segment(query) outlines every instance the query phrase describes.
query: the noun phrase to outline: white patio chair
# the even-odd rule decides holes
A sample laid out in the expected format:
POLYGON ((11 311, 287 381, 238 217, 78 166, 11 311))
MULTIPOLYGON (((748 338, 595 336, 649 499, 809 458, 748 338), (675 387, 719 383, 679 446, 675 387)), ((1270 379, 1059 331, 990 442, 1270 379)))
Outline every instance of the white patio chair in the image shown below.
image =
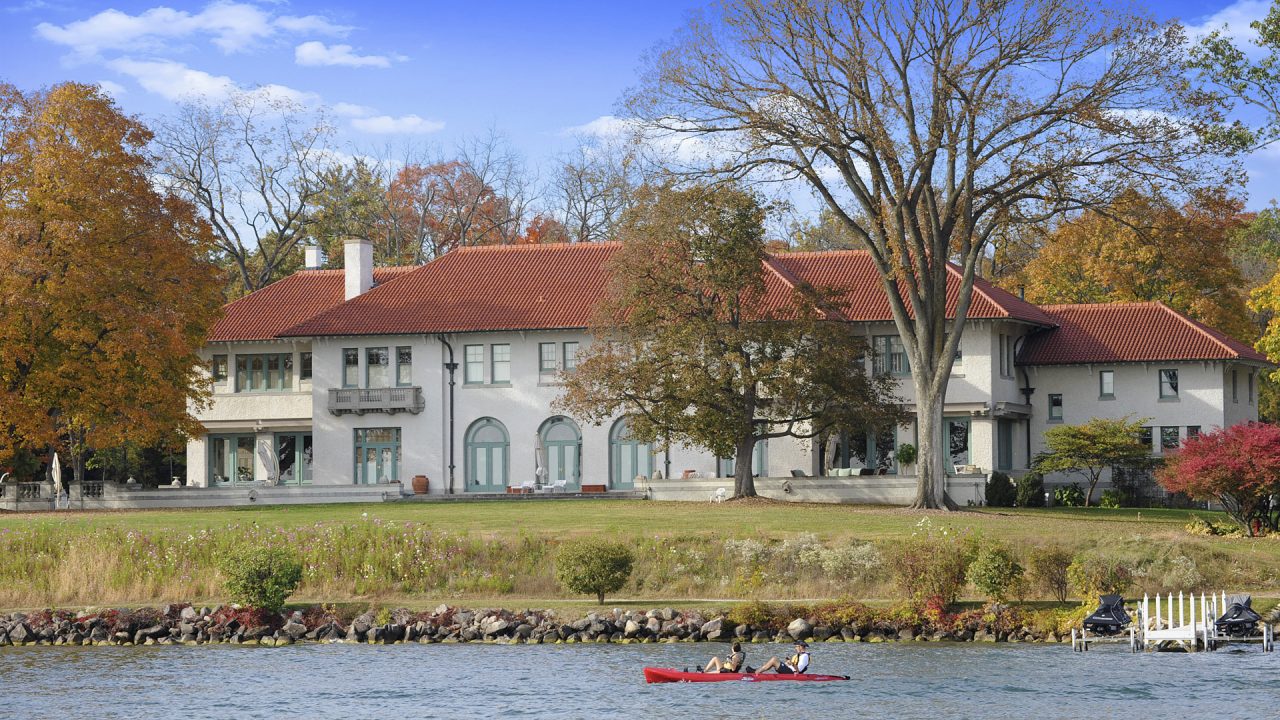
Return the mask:
POLYGON ((561 480, 556 480, 550 483, 551 492, 565 492, 567 485, 567 479, 559 479, 561 480))

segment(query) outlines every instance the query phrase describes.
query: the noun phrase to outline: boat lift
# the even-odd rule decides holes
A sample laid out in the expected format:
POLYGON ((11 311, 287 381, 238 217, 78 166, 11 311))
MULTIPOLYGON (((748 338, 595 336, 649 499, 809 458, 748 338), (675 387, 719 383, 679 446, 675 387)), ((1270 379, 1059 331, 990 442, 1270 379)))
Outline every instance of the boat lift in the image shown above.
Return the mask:
POLYGON ((1261 622, 1256 633, 1244 636, 1233 636, 1219 630, 1215 621, 1228 609, 1227 594, 1185 593, 1179 592, 1176 597, 1171 593, 1152 597, 1145 595, 1137 608, 1137 618, 1125 630, 1113 635, 1090 634, 1086 629, 1071 629, 1072 651, 1083 652, 1098 644, 1127 644, 1131 652, 1182 650, 1188 652, 1216 649, 1234 644, 1261 644, 1264 652, 1274 652, 1274 631, 1270 622, 1261 622))

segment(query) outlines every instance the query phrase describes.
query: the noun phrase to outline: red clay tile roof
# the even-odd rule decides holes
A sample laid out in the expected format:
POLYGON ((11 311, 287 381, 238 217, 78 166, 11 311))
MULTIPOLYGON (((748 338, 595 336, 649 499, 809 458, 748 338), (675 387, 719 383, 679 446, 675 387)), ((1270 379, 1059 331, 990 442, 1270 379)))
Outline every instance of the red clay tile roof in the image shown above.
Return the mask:
MULTIPOLYGON (((794 276, 816 287, 844 289, 847 293, 842 311, 846 319, 854 321, 890 321, 892 317, 889 301, 870 255, 864 251, 836 251, 789 253, 772 255, 772 262, 785 268, 794 276)), ((1036 306, 1026 302, 981 278, 976 278, 968 314, 970 318, 993 319, 1006 318, 1047 326, 1053 325, 1054 321, 1036 306)), ((953 316, 958 298, 961 273, 955 266, 950 266, 947 303, 948 315, 953 316)))
POLYGON ((1186 360, 1241 360, 1270 364, 1266 357, 1251 347, 1185 316, 1158 302, 1134 303, 1061 305, 1041 306, 1058 327, 1031 335, 1021 350, 1017 360, 1020 364, 1039 365, 1186 360))
MULTIPOLYGON (((273 283, 245 297, 223 306, 223 315, 214 326, 208 339, 212 342, 262 340, 273 339, 289 328, 343 302, 345 293, 343 270, 304 270, 273 283)), ((381 285, 404 275, 415 268, 375 268, 374 273, 375 284, 381 285)))
MULTIPOLYGON (((593 308, 608 286, 608 262, 620 246, 615 243, 468 247, 457 249, 390 284, 328 310, 279 333, 283 336, 370 335, 576 328, 588 327, 593 308)), ((891 320, 890 311, 873 264, 865 251, 836 251, 771 255, 766 276, 765 306, 781 306, 799 281, 820 287, 849 288, 848 302, 838 310, 850 320, 891 320)), ((1048 326, 1053 321, 1035 307, 980 279, 976 284, 969 316, 977 318, 1010 318, 1048 326)), ((959 271, 953 271, 949 302, 953 309, 958 289, 959 271)))
POLYGON ((281 335, 294 336, 412 334, 510 330, 530 330, 587 327, 597 300, 603 295, 608 279, 607 263, 619 246, 613 243, 588 243, 460 247, 402 277, 396 283, 374 289, 297 325, 281 335))

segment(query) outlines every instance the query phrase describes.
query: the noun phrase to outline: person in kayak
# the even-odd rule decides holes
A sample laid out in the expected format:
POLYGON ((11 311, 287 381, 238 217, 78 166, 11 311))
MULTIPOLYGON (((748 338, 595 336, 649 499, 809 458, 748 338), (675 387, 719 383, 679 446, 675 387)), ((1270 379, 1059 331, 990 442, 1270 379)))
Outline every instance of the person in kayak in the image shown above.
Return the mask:
POLYGON ((810 656, 807 643, 803 641, 797 641, 794 646, 795 653, 784 662, 777 657, 773 657, 756 672, 763 673, 772 670, 779 674, 803 674, 807 672, 810 662, 810 656))
POLYGON ((731 653, 723 659, 713 656, 703 671, 709 673, 724 673, 749 672, 745 664, 745 654, 742 650, 739 641, 731 644, 731 653))

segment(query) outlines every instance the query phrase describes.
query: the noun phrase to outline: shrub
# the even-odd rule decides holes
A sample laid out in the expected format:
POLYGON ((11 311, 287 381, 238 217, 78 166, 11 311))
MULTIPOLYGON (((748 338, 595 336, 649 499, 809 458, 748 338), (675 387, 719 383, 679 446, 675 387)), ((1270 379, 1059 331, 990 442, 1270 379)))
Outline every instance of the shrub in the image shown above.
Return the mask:
POLYGON ((1044 507, 1044 492, 1043 477, 1041 473, 1032 470, 1016 480, 1016 506, 1021 507, 1044 507))
POLYGON ((727 614, 726 618, 729 623, 735 626, 740 625, 749 625, 755 628, 765 628, 772 624, 774 617, 774 611, 768 604, 758 601, 751 601, 735 605, 727 614))
POLYGON ((967 536, 947 527, 936 528, 927 517, 918 523, 911 537, 899 545, 894 564, 895 582, 904 593, 921 602, 937 597, 945 606, 954 603, 965 585, 966 573, 972 553, 972 544, 967 536))
POLYGON ((221 569, 225 578, 225 588, 232 601, 277 613, 282 608, 287 598, 296 590, 302 579, 302 565, 294 553, 284 548, 252 547, 228 554, 224 559, 221 569))
POLYGON ((1196 499, 1213 499, 1221 503, 1227 512, 1251 536, 1264 527, 1276 530, 1277 516, 1269 511, 1272 497, 1280 491, 1280 426, 1264 423, 1248 423, 1217 430, 1188 439, 1179 452, 1171 456, 1156 474, 1157 479, 1167 491, 1185 493, 1196 499))
POLYGON ((1100 506, 1104 508, 1120 508, 1123 504, 1123 494, 1118 490, 1110 489, 1103 492, 1100 499, 1100 506))
POLYGON ((1000 543, 984 543, 978 550, 968 568, 967 577, 972 584, 992 601, 1001 602, 1007 598, 1011 589, 1018 585, 1023 575, 1023 569, 1009 549, 1000 543))
POLYGON ((1085 499, 1085 494, 1081 487, 1073 482, 1070 486, 1059 486, 1054 492, 1054 501, 1056 505, 1067 507, 1080 507, 1084 505, 1085 499))
POLYGON ((555 563, 557 580, 570 592, 596 595, 599 604, 604 604, 604 595, 621 589, 630 577, 634 561, 633 553, 624 544, 595 539, 564 542, 557 555, 555 563))
POLYGON ((1016 488, 1008 475, 1001 472, 993 472, 987 482, 985 496, 986 504, 991 507, 1013 507, 1017 496, 1016 488))
POLYGON ((912 465, 917 460, 917 449, 913 444, 905 443, 898 447, 895 458, 900 465, 912 465))
POLYGON ((1069 566, 1067 572, 1070 586, 1082 603, 1087 605, 1096 602, 1103 594, 1121 594, 1133 583, 1133 571, 1125 562, 1115 559, 1100 557, 1077 557, 1069 566))
POLYGON ((1066 602, 1069 586, 1068 569, 1073 559, 1071 554, 1062 547, 1054 545, 1034 548, 1029 557, 1030 575, 1037 586, 1060 602, 1066 602))

